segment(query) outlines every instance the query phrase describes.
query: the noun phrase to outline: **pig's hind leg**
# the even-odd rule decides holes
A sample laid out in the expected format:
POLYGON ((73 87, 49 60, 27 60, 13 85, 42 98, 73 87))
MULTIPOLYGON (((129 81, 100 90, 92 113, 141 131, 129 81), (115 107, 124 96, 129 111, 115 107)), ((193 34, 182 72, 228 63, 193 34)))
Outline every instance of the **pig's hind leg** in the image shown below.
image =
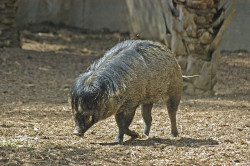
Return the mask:
POLYGON ((120 142, 124 142, 123 141, 124 134, 126 134, 132 137, 132 138, 136 138, 140 136, 136 133, 137 132, 132 131, 128 128, 132 121, 135 114, 135 112, 136 108, 132 109, 134 110, 124 111, 119 113, 115 115, 116 122, 119 128, 118 134, 115 140, 115 142, 122 143, 120 142))
POLYGON ((174 96, 173 97, 169 97, 168 100, 165 101, 167 108, 171 124, 171 132, 172 136, 177 137, 178 135, 178 133, 176 121, 176 115, 178 108, 178 106, 180 102, 180 97, 174 96))

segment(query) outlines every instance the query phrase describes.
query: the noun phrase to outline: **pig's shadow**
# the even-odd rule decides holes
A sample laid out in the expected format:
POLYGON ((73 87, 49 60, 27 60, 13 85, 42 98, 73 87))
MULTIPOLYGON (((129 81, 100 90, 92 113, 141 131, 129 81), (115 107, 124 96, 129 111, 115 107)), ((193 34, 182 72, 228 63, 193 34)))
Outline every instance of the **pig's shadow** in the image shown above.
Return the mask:
MULTIPOLYGON (((211 139, 196 139, 183 137, 179 139, 167 139, 157 138, 153 137, 155 138, 150 138, 146 140, 134 139, 129 140, 122 143, 121 144, 121 145, 138 146, 152 146, 163 145, 168 146, 185 147, 198 147, 208 145, 208 146, 212 146, 219 145, 218 141, 211 139)), ((119 143, 99 143, 100 145, 107 146, 117 145, 119 143)))

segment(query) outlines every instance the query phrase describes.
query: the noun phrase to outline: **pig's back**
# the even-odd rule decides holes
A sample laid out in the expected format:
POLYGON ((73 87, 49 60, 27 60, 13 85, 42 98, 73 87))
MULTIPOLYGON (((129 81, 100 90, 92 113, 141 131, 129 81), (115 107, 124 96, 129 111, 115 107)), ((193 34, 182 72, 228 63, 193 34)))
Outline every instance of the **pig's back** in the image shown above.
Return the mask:
POLYGON ((173 77, 179 77, 175 80, 181 80, 181 73, 180 68, 174 57, 173 53, 163 45, 159 43, 145 40, 128 40, 118 44, 105 53, 103 57, 96 62, 90 66, 90 78, 93 79, 91 82, 97 81, 98 82, 105 80, 105 89, 109 94, 108 96, 116 95, 131 96, 135 102, 146 102, 152 100, 159 100, 161 96, 167 93, 173 77))

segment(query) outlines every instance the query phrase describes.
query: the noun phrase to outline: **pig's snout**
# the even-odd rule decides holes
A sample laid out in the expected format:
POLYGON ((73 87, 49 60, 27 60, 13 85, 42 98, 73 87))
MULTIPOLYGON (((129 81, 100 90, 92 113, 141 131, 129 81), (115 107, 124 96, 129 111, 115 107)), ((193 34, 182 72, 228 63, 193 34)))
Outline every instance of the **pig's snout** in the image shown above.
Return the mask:
POLYGON ((73 134, 79 136, 83 136, 84 134, 83 128, 82 130, 79 126, 76 126, 74 129, 73 134))

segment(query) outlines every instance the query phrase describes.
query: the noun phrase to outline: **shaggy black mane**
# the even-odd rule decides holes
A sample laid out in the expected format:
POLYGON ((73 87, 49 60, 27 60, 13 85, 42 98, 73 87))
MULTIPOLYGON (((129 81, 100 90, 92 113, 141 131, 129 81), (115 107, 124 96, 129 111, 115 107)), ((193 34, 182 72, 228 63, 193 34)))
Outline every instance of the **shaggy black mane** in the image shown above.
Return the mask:
POLYGON ((73 84, 71 93, 71 97, 72 107, 77 109, 79 103, 92 107, 96 106, 99 102, 103 102, 108 99, 112 96, 126 89, 126 82, 136 77, 135 69, 133 70, 136 65, 146 65, 144 58, 138 51, 138 42, 140 45, 140 41, 133 41, 129 40, 131 41, 126 41, 118 44, 110 50, 106 52, 104 56, 100 59, 96 61, 88 68, 86 72, 82 74, 77 78, 73 84))

